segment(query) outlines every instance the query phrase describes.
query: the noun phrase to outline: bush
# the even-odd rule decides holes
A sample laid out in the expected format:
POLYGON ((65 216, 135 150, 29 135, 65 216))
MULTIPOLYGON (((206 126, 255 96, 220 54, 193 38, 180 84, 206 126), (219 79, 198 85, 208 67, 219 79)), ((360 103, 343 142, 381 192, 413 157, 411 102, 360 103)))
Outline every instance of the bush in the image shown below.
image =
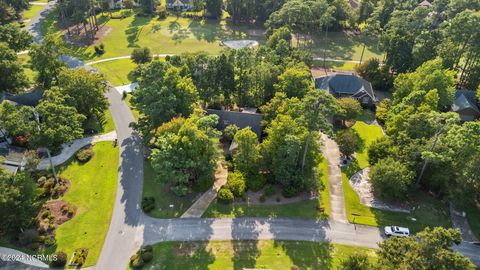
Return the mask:
POLYGON ((391 158, 388 158, 381 160, 375 165, 371 167, 370 176, 370 181, 376 194, 381 198, 392 199, 402 199, 406 197, 409 187, 413 184, 414 178, 414 172, 410 171, 405 165, 391 158))
POLYGON ((66 253, 62 251, 57 251, 59 252, 54 253, 53 259, 50 263, 50 266, 55 268, 59 268, 65 266, 67 262, 67 255, 66 253))
POLYGON ((264 196, 268 197, 272 196, 275 192, 273 186, 271 184, 267 184, 265 187, 264 192, 264 196))
POLYGON ((228 179, 227 181, 226 188, 230 189, 234 196, 239 197, 243 196, 244 193, 246 188, 245 179, 243 174, 239 172, 233 172, 228 175, 228 179))
POLYGON ((103 43, 98 46, 95 45, 94 48, 96 54, 98 55, 102 55, 106 52, 105 50, 105 46, 103 43))
POLYGON ((143 252, 141 256, 144 262, 150 262, 153 258, 153 253, 151 252, 143 252))
POLYGON ((34 242, 38 239, 38 232, 34 229, 28 229, 19 235, 19 241, 21 245, 28 245, 34 242))
POLYGON ((44 244, 47 246, 53 246, 56 242, 55 238, 53 236, 49 236, 45 238, 44 244))
POLYGON ((231 124, 231 125, 226 126, 223 132, 223 134, 224 138, 228 141, 232 141, 236 133, 238 132, 239 128, 235 124, 231 124))
POLYGON ((347 130, 342 130, 338 132, 336 136, 336 140, 339 146, 341 153, 347 157, 350 157, 355 152, 359 145, 360 139, 356 131, 352 129, 345 129, 347 130))
POLYGON ((367 270, 372 269, 372 265, 370 263, 367 255, 358 253, 354 253, 346 258, 345 260, 341 261, 340 268, 342 270, 367 270))
POLYGON ((127 91, 123 91, 122 94, 122 99, 125 100, 127 98, 128 94, 128 92, 127 91))
POLYGON ((94 153, 94 152, 90 145, 88 148, 82 149, 81 150, 77 152, 76 157, 79 162, 84 163, 88 162, 93 157, 94 153))
POLYGON ((218 199, 223 203, 230 203, 234 201, 234 195, 230 189, 223 187, 225 188, 220 189, 220 190, 218 193, 218 199))
POLYGON ((150 49, 146 47, 142 47, 144 48, 138 48, 134 49, 131 55, 131 60, 137 64, 142 64, 147 63, 152 61, 152 55, 150 49))
POLYGON ((378 90, 386 91, 393 87, 393 77, 390 73, 387 65, 381 66, 379 59, 372 58, 367 60, 360 65, 358 65, 355 69, 358 74, 366 80, 371 82, 373 89, 378 90))
POLYGON ((283 196, 287 198, 296 196, 297 195, 302 191, 298 188, 300 187, 290 186, 284 186, 282 192, 283 196))
POLYGON ((144 197, 142 200, 142 208, 144 212, 148 213, 154 209, 155 207, 155 198, 153 197, 144 197))
POLYGON ((249 189, 253 191, 258 191, 262 189, 265 185, 266 184, 266 180, 265 176, 258 174, 250 176, 249 176, 246 181, 246 184, 249 189))
POLYGON ((264 194, 262 194, 259 199, 261 201, 259 202, 263 202, 262 203, 266 201, 266 198, 264 194))

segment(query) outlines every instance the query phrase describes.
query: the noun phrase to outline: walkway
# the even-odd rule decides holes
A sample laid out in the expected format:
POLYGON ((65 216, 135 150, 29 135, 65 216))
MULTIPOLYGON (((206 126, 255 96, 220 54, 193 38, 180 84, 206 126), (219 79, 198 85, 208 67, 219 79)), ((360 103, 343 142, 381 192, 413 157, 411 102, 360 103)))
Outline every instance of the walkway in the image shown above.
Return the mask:
POLYGON ((341 171, 340 166, 340 151, 337 143, 326 135, 322 133, 322 140, 324 144, 322 148, 324 156, 328 161, 328 179, 329 183, 330 199, 331 211, 329 217, 331 220, 341 222, 348 223, 347 214, 346 216, 344 197, 342 179, 341 171))
POLYGON ((450 203, 450 211, 453 227, 460 230, 462 235, 462 239, 469 242, 474 242, 478 241, 478 240, 472 232, 464 212, 461 213, 455 210, 452 203, 450 203))
MULTIPOLYGON (((117 132, 113 131, 108 133, 91 137, 84 138, 76 140, 68 144, 62 144, 62 151, 59 155, 52 157, 52 162, 55 167, 64 163, 72 157, 77 151, 86 146, 90 144, 94 144, 98 142, 107 141, 114 141, 116 138, 116 133, 117 132)), ((41 161, 37 167, 37 170, 47 170, 50 166, 50 162, 48 158, 46 158, 41 161)))
POLYGON ((222 165, 220 161, 217 164, 217 170, 215 174, 215 181, 213 187, 209 190, 204 193, 180 218, 200 218, 205 212, 213 201, 217 196, 218 192, 221 188, 221 187, 227 183, 228 174, 228 170, 222 165))

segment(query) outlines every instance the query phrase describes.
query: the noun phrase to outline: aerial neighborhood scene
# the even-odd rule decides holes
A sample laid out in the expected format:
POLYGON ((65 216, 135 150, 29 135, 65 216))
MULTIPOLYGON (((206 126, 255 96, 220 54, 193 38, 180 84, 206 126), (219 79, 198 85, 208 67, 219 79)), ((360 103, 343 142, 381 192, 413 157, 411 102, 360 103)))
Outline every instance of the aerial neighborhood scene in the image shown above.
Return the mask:
POLYGON ((480 0, 0 0, 0 270, 74 269, 121 270, 130 269, 295 270, 320 269, 361 270, 480 270, 480 0))

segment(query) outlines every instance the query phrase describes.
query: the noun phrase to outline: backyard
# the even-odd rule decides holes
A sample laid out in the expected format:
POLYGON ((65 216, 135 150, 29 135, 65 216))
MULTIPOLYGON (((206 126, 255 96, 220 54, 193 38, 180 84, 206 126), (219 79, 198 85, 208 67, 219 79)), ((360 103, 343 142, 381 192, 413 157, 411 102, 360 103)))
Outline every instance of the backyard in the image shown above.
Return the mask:
POLYGON ((225 204, 215 201, 209 207, 203 217, 279 217, 302 218, 308 219, 309 218, 327 218, 330 212, 330 207, 328 183, 328 162, 324 157, 318 168, 321 174, 318 193, 319 191, 319 199, 292 203, 276 205, 258 204, 249 204, 243 203, 225 204), (323 213, 319 211, 319 207, 324 209, 323 213))
POLYGON ((93 157, 89 162, 82 164, 75 160, 60 168, 59 172, 61 176, 70 180, 71 186, 69 191, 61 198, 76 207, 77 211, 73 219, 59 226, 56 231, 56 245, 50 251, 65 251, 69 259, 75 249, 82 248, 88 248, 88 254, 86 262, 84 266, 90 266, 95 264, 100 254, 109 226, 113 208, 116 191, 117 190, 119 149, 113 147, 111 142, 102 142, 96 144, 93 148, 95 153, 93 157))
POLYGON ((409 227, 412 232, 417 232, 428 226, 435 226, 452 227, 448 207, 445 203, 441 202, 422 192, 417 192, 407 200, 412 208, 411 214, 386 211, 369 207, 361 204, 359 196, 351 186, 349 182, 349 177, 359 170, 369 166, 368 159, 368 146, 377 139, 383 136, 380 126, 376 125, 370 125, 362 121, 358 121, 352 127, 359 135, 362 142, 361 147, 356 154, 356 161, 350 164, 342 170, 342 176, 346 211, 349 222, 374 226, 379 226, 396 225, 409 227))
POLYGON ((259 241, 222 241, 200 242, 166 242, 157 244, 153 246, 153 260, 144 266, 143 269, 209 269, 214 270, 233 269, 237 270, 246 269, 289 269, 294 265, 302 269, 338 269, 341 261, 345 259, 350 255, 354 253, 366 254, 372 261, 376 260, 376 255, 373 249, 328 243, 321 243, 298 241, 283 241, 261 240, 259 241))

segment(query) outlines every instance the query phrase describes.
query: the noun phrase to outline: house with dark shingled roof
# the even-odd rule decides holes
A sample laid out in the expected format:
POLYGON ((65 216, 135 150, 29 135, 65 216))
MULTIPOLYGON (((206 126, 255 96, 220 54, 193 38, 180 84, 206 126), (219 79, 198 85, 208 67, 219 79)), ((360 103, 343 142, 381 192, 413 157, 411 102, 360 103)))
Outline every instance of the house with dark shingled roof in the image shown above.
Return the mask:
POLYGON ((457 90, 455 94, 455 100, 452 106, 452 111, 458 113, 462 121, 472 121, 480 117, 480 110, 478 104, 476 100, 476 92, 469 90, 457 90))
POLYGON ((332 75, 318 78, 315 79, 315 87, 318 89, 327 90, 329 93, 338 98, 345 97, 352 97, 356 99, 364 106, 374 106, 378 101, 374 93, 371 83, 363 79, 352 74, 336 74, 332 75))

